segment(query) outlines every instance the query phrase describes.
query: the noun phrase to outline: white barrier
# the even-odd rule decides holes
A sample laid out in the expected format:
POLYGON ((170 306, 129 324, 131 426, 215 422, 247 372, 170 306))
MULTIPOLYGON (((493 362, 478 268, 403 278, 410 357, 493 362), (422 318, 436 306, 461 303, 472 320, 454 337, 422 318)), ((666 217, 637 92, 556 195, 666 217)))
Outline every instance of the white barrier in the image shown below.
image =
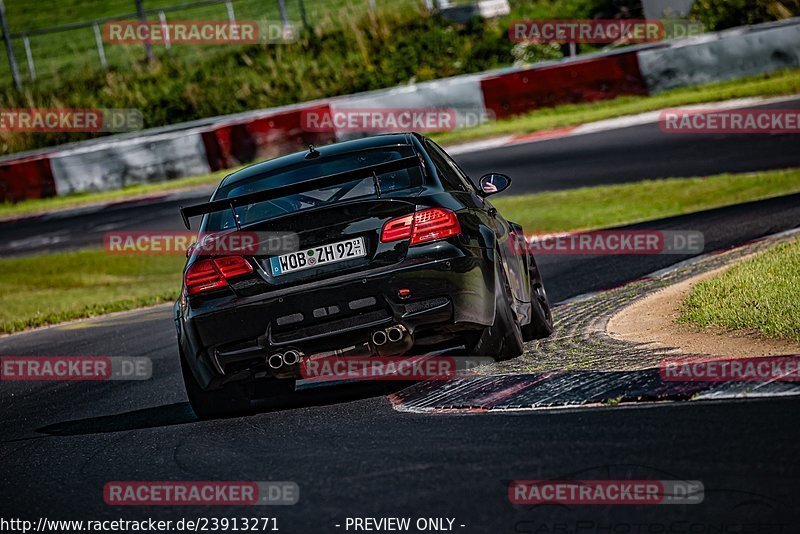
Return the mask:
MULTIPOLYGON (((485 118, 486 110, 480 83, 485 73, 462 76, 358 94, 330 100, 331 111, 335 112, 350 109, 451 109, 455 111, 456 128, 476 126, 481 118, 485 118)), ((365 134, 337 133, 337 139, 342 140, 360 137, 365 134)))
POLYGON ((182 177, 209 174, 210 169, 200 133, 196 130, 176 132, 141 138, 109 142, 57 152, 51 156, 51 165, 57 194, 62 195, 76 192, 110 190, 135 184, 167 180, 182 177))
POLYGON ((639 51, 638 56, 640 68, 650 92, 653 93, 675 88, 730 80, 772 72, 783 69, 800 67, 800 23, 796 20, 786 24, 757 27, 751 31, 740 29, 701 36, 684 41, 675 42, 669 47, 639 51))
MULTIPOLYGON (((110 137, 104 140, 94 140, 76 144, 71 148, 53 153, 50 157, 57 195, 88 191, 112 190, 139 183, 156 182, 182 177, 207 174, 211 171, 201 133, 206 127, 168 131, 145 137, 110 137)), ((473 125, 477 115, 485 111, 480 85, 481 73, 340 97, 317 103, 330 102, 332 109, 374 108, 449 108, 455 110, 457 126, 461 127, 473 125)), ((307 107, 307 103, 208 119, 208 124, 214 126, 234 118, 260 118, 278 111, 307 107)), ((337 139, 348 139, 365 135, 342 133, 337 139)))

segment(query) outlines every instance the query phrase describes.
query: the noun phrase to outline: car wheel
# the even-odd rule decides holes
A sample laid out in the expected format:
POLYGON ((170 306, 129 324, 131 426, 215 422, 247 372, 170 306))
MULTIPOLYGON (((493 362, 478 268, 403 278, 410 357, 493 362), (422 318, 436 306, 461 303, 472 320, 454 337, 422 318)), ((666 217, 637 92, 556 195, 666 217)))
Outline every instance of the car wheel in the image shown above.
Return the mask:
POLYGON ((473 351, 476 356, 490 356, 499 361, 507 360, 520 356, 524 351, 522 330, 511 307, 512 296, 509 286, 503 273, 502 267, 498 267, 495 282, 496 286, 495 295, 495 315, 494 324, 490 327, 483 329, 473 351))
POLYGON ((540 283, 536 283, 531 287, 532 303, 532 316, 529 324, 522 327, 523 339, 527 341, 546 338, 550 336, 554 330, 552 313, 549 300, 543 285, 540 283))
POLYGON ((199 386, 182 352, 180 356, 182 373, 189 402, 194 412, 199 418, 204 419, 237 415, 245 413, 250 409, 250 397, 249 388, 244 384, 228 384, 219 390, 206 391, 199 386))

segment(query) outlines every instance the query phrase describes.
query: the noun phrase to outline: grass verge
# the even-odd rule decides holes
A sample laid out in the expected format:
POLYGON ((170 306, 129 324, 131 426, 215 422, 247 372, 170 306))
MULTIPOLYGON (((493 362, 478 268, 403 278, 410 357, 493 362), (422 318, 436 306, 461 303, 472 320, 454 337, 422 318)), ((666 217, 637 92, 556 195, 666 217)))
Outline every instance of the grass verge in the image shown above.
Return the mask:
MULTIPOLYGON (((180 255, 164 256, 109 255, 101 249, 75 252, 0 259, 0 333, 8 333, 57 322, 135 308, 177 299, 184 257, 180 255)), ((518 222, 528 231, 562 231, 606 227, 681 214, 768 197, 800 192, 800 169, 739 175, 723 175, 706 178, 673 179, 579 189, 498 199, 495 204, 508 219, 518 222)))
POLYGON ((780 244, 754 257, 739 262, 718 276, 698 283, 683 302, 679 321, 705 327, 719 327, 729 330, 756 331, 765 337, 789 339, 800 342, 800 316, 797 312, 798 288, 800 284, 800 239, 780 244))
POLYGON ((650 96, 625 96, 601 102, 573 104, 541 109, 522 115, 473 128, 441 133, 431 136, 441 144, 453 144, 511 134, 523 134, 577 125, 629 115, 633 115, 668 108, 716 102, 733 99, 763 96, 767 97, 800 94, 800 70, 794 69, 765 75, 709 85, 677 89, 650 96))
POLYGON ((694 212, 755 200, 800 192, 800 169, 783 170, 741 174, 725 174, 702 178, 678 178, 644 181, 627 184, 592 187, 503 198, 492 201, 505 217, 522 225, 526 232, 542 232, 590 229, 628 224, 694 212))
POLYGON ((103 250, 92 250, 4 259, 0 260, 0 332, 8 333, 39 326, 146 306, 176 299, 180 288, 182 267, 185 259, 182 255, 158 256, 109 255, 103 250))

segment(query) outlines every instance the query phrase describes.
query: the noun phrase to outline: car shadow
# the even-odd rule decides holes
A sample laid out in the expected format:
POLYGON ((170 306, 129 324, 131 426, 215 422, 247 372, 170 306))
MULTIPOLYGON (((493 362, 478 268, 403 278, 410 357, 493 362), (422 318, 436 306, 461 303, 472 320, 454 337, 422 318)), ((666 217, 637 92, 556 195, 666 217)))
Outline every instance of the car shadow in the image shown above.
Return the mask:
MULTIPOLYGON (((101 433, 110 433, 151 428, 157 428, 204 422, 196 416, 188 402, 176 403, 102 416, 65 421, 38 428, 37 433, 52 436, 76 436, 101 433)), ((238 417, 248 417, 256 415, 293 409, 337 404, 388 395, 406 387, 412 383, 396 381, 336 386, 305 390, 301 394, 293 395, 288 400, 271 400, 257 399, 253 401, 251 412, 238 417)), ((232 421, 237 417, 225 418, 232 421)))
POLYGON ((116 414, 59 422, 39 428, 36 432, 53 436, 73 436, 100 433, 109 433, 149 428, 164 427, 190 423, 198 420, 187 401, 172 404, 147 408, 116 414))

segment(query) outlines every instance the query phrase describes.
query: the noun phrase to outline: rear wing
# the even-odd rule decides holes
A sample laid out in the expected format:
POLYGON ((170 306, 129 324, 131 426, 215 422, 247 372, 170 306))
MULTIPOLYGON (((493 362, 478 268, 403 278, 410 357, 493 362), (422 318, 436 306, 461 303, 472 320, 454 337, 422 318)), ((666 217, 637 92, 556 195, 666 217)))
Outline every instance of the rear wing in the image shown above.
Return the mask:
POLYGON ((235 212, 236 207, 249 205, 311 190, 317 188, 328 187, 349 182, 358 179, 373 177, 378 196, 380 197, 380 189, 377 176, 384 173, 394 171, 417 167, 424 168, 424 164, 419 156, 409 156, 397 160, 316 178, 296 183, 238 196, 180 208, 182 218, 186 228, 190 229, 190 218, 211 213, 227 210, 232 210, 237 229, 240 223, 235 212))

